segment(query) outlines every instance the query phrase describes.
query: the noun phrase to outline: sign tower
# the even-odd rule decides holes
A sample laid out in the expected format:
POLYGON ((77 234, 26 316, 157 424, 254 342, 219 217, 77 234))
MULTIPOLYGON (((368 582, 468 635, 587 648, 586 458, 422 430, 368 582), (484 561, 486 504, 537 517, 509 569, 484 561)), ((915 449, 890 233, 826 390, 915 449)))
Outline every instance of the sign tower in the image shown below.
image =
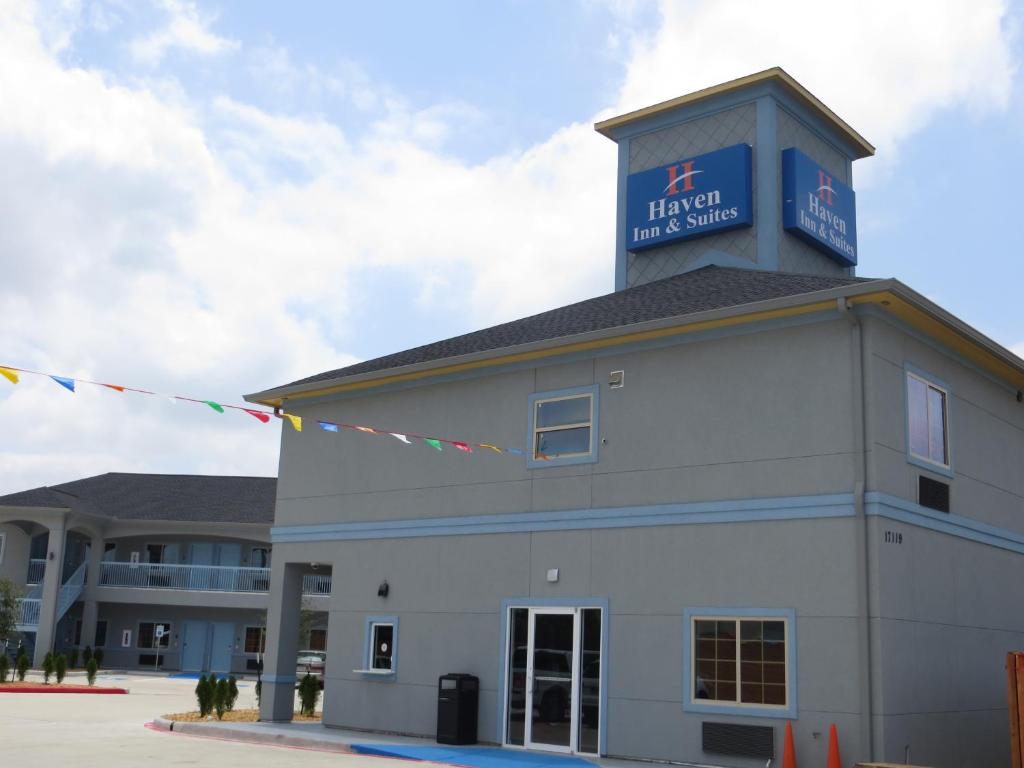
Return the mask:
POLYGON ((852 183, 852 161, 874 155, 874 147, 783 70, 777 67, 597 123, 596 130, 618 143, 616 254, 616 290, 623 289, 709 265, 814 274, 854 274, 857 262, 856 203, 852 183))

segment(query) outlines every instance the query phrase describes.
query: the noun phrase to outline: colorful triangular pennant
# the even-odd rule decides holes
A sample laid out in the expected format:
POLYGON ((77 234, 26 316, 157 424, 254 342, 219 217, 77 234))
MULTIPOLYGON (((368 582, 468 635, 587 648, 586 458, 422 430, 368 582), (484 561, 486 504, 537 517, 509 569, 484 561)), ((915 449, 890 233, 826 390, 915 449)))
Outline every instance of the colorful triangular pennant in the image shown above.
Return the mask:
POLYGON ((71 378, 62 377, 54 375, 50 375, 50 378, 74 394, 75 391, 75 380, 71 378))

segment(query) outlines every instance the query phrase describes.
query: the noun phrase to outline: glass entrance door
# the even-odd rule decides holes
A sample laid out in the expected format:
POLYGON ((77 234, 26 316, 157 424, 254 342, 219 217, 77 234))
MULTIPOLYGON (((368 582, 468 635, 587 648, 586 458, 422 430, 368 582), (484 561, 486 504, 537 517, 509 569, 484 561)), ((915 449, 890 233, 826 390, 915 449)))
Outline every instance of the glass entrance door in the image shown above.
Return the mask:
POLYGON ((601 654, 602 612, 601 608, 549 607, 538 608, 514 607, 509 609, 505 737, 506 745, 557 751, 597 753, 599 749, 601 694, 600 658, 601 654))
POLYGON ((528 659, 526 700, 532 705, 527 712, 526 746, 569 751, 574 741, 576 680, 577 676, 576 627, 576 612, 571 609, 532 610, 528 659))

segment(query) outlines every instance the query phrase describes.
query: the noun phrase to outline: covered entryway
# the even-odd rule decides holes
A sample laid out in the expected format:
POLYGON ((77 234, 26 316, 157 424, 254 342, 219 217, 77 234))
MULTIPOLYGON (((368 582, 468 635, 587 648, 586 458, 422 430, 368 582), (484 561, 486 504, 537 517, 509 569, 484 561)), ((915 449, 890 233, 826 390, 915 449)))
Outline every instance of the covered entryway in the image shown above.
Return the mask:
POLYGON ((601 748, 603 685, 601 666, 605 610, 601 607, 557 606, 509 606, 507 617, 505 724, 504 745, 563 752, 599 753, 601 748))

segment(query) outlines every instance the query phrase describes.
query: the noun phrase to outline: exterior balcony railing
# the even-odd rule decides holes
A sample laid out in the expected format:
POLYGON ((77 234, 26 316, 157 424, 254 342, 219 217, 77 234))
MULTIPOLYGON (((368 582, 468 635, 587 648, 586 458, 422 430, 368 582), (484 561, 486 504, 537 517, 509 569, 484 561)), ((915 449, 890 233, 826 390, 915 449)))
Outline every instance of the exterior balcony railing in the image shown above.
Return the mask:
POLYGON ((46 559, 30 559, 25 583, 31 585, 41 583, 45 573, 46 563, 46 559))
POLYGON ((41 606, 41 600, 36 598, 25 598, 17 601, 18 605, 18 611, 16 614, 16 624, 20 631, 26 631, 39 625, 41 606))
MULTIPOLYGON (((158 589, 229 592, 242 593, 268 593, 270 583, 270 568, 147 563, 109 562, 101 563, 99 586, 158 589)), ((331 594, 331 575, 309 574, 303 579, 303 593, 314 596, 331 594)))

